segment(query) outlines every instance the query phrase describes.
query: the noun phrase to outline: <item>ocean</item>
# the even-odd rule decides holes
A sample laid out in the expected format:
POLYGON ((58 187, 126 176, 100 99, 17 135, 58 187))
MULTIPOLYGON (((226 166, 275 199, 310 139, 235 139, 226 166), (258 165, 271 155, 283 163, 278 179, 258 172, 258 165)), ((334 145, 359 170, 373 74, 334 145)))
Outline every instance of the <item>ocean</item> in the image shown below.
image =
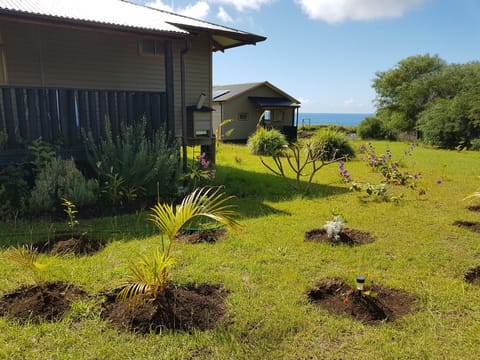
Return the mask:
POLYGON ((333 125, 352 126, 356 126, 363 120, 367 117, 372 117, 376 114, 370 113, 298 113, 298 126, 319 125, 333 125))

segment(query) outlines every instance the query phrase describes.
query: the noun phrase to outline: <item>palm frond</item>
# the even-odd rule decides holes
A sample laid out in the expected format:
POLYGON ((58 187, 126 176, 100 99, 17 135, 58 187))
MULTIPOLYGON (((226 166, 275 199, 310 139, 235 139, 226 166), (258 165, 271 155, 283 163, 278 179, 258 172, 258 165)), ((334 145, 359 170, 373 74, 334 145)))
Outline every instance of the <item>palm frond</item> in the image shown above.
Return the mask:
POLYGON ((17 247, 8 252, 6 256, 9 260, 16 263, 21 266, 29 268, 33 270, 44 271, 48 266, 48 264, 45 264, 38 261, 39 254, 37 250, 30 245, 24 245, 26 246, 17 247))
POLYGON ((221 191, 221 187, 205 187, 198 188, 184 198, 180 204, 175 208, 171 205, 163 204, 158 204, 153 207, 150 219, 158 228, 164 234, 172 241, 184 225, 190 220, 195 217, 202 216, 210 218, 220 223, 233 228, 238 228, 241 226, 235 218, 238 214, 234 209, 233 205, 226 204, 227 201, 233 198, 233 196, 227 196, 221 191))
POLYGON ((165 288, 169 279, 170 269, 174 263, 173 259, 159 249, 156 249, 154 253, 149 257, 145 255, 141 256, 138 262, 130 265, 130 270, 131 274, 125 283, 123 288, 118 295, 118 298, 124 300, 133 300, 136 302, 142 302, 150 299, 154 299, 159 291, 164 291, 165 288))
POLYGON ((477 191, 468 196, 463 199, 463 200, 476 199, 480 199, 480 191, 477 191))

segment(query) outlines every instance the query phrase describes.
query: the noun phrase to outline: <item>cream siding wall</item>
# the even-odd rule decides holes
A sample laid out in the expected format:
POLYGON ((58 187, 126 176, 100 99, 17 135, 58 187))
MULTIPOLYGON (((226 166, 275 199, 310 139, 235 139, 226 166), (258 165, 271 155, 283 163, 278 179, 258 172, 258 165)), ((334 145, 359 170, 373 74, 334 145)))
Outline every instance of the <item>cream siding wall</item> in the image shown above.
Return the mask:
MULTIPOLYGON (((200 93, 205 93, 207 97, 204 106, 211 106, 210 102, 212 89, 212 53, 210 47, 210 39, 206 36, 199 36, 193 39, 191 46, 185 56, 186 79, 185 98, 185 106, 196 105, 200 93)), ((185 42, 176 42, 174 48, 175 57, 174 61, 175 75, 175 113, 176 119, 181 119, 181 81, 180 57, 181 52, 186 46, 185 42)), ((182 135, 181 120, 177 121, 176 132, 177 137, 182 135)))
POLYGON ((7 68, 9 84, 23 86, 41 86, 87 88, 100 89, 120 89, 154 91, 164 91, 165 87, 164 72, 164 59, 160 57, 148 57, 140 56, 138 50, 138 43, 141 37, 121 35, 106 33, 45 26, 32 24, 22 24, 1 21, 0 28, 5 44, 7 68))
MULTIPOLYGON (((8 86, 38 86, 95 89, 106 89, 156 91, 165 91, 165 61, 163 57, 148 57, 139 55, 138 44, 142 37, 134 35, 109 33, 13 22, 0 20, 0 31, 5 47, 8 86)), ((192 45, 186 56, 186 106, 195 104, 200 94, 205 93, 208 99, 205 105, 210 106, 212 79, 212 55, 209 38, 206 34, 192 38, 192 45)), ((173 41, 174 96, 175 135, 179 138, 182 134, 181 81, 180 53, 185 47, 184 39, 173 41)))
MULTIPOLYGON (((222 132, 224 134, 231 129, 234 129, 231 135, 223 140, 246 140, 250 135, 256 131, 256 127, 263 110, 255 105, 249 98, 249 96, 270 97, 279 97, 279 94, 267 86, 261 86, 227 101, 223 103, 223 120, 228 119, 234 119, 233 123, 230 124, 223 127, 222 132), (240 113, 247 113, 248 117, 247 121, 239 119, 240 113)), ((273 121, 272 124, 275 127, 281 127, 287 125, 292 125, 293 109, 287 108, 284 108, 272 111, 272 116, 276 115, 278 111, 282 111, 284 114, 282 122, 273 121)))

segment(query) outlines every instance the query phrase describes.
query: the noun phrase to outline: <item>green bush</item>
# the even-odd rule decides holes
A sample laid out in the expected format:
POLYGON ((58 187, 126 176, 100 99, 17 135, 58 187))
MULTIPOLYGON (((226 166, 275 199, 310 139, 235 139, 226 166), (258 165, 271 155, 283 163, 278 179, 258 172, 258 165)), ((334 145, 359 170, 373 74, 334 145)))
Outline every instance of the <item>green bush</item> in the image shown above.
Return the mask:
POLYGON ((98 184, 93 180, 87 180, 76 166, 73 160, 66 160, 55 158, 48 163, 44 167, 40 172, 35 180, 35 185, 31 193, 29 204, 31 213, 34 214, 53 213, 58 212, 61 208, 61 199, 66 198, 79 208, 93 205, 97 202, 98 184))
POLYGON ((344 134, 334 130, 326 129, 327 130, 318 131, 312 138, 310 142, 310 147, 314 154, 314 156, 319 158, 324 161, 330 161, 341 158, 349 159, 355 156, 355 151, 346 138, 344 134))
POLYGON ((385 139, 387 136, 387 131, 384 124, 382 120, 376 117, 367 117, 358 125, 357 130, 357 134, 363 139, 385 139))
POLYGON ((0 220, 6 220, 24 215, 30 188, 28 180, 30 173, 24 163, 21 164, 9 165, 0 169, 0 220))
POLYGON ((250 136, 247 142, 247 145, 251 153, 257 155, 274 156, 281 152, 284 146, 288 144, 288 143, 284 135, 277 130, 273 129, 267 130, 260 127, 254 134, 250 136))
POLYGON ((471 141, 471 145, 469 150, 478 151, 480 151, 480 138, 475 138, 477 139, 472 139, 471 141))
POLYGON ((120 135, 114 137, 111 128, 107 125, 105 139, 94 141, 90 133, 86 137, 86 146, 89 163, 96 173, 103 187, 107 182, 110 186, 113 178, 118 185, 118 189, 104 189, 103 194, 109 194, 109 200, 114 206, 116 201, 122 199, 115 199, 118 193, 134 195, 134 197, 150 199, 156 199, 158 190, 161 197, 170 197, 176 193, 176 189, 179 171, 179 155, 177 143, 169 142, 164 131, 158 131, 152 134, 146 135, 146 122, 142 121, 134 125, 121 128, 120 135))

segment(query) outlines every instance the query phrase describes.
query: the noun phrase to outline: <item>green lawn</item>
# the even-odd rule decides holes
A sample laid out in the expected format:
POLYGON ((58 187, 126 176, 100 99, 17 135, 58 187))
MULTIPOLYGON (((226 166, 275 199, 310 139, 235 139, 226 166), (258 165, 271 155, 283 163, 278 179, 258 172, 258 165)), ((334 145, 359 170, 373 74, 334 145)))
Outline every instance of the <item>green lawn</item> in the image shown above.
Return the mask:
MULTIPOLYGON (((419 146, 402 162, 410 171, 422 173, 418 186, 427 192, 420 197, 417 191, 395 188, 394 193, 405 192, 404 199, 398 203, 361 200, 362 194, 348 191, 348 186, 341 182, 337 165, 331 165, 318 172, 311 194, 304 196, 292 191, 287 183, 270 173, 241 145, 222 144, 218 150, 216 184, 225 184, 225 191, 236 196, 242 230, 238 232, 229 231, 227 238, 216 244, 177 244, 173 254, 176 260, 173 275, 177 284, 200 283, 220 284, 230 292, 227 298, 227 319, 213 330, 190 333, 168 333, 144 336, 122 333, 110 328, 99 316, 99 306, 92 300, 75 303, 69 315, 58 323, 24 324, 0 317, 0 358, 13 359, 391 359, 480 359, 480 287, 466 283, 463 278, 466 271, 480 265, 480 234, 452 225, 457 220, 480 222, 480 213, 469 211, 463 198, 480 187, 480 153, 445 151, 419 146), (310 303, 306 294, 319 280, 338 278, 353 285, 357 274, 368 273, 367 281, 407 291, 418 298, 420 310, 391 322, 375 326, 365 325, 348 317, 334 316, 310 303), (323 226, 332 216, 332 212, 342 213, 348 227, 369 232, 375 236, 376 242, 355 247, 337 246, 303 241, 305 232, 323 226)), ((110 240, 104 250, 92 256, 60 258, 47 276, 53 280, 61 280, 83 286, 91 295, 118 286, 127 275, 129 258, 156 248, 159 242, 144 212, 128 216, 80 221, 80 227, 110 240)), ((67 223, 16 223, 1 224, 0 295, 32 282, 31 276, 6 260, 3 255, 9 245, 31 242, 65 228, 67 223)), ((380 178, 361 161, 354 160, 345 164, 355 181, 379 182, 380 178)), ((373 142, 378 153, 383 153, 388 143, 395 158, 400 158, 408 143, 373 142)), ((361 142, 356 141, 352 143, 357 150, 361 142)))

